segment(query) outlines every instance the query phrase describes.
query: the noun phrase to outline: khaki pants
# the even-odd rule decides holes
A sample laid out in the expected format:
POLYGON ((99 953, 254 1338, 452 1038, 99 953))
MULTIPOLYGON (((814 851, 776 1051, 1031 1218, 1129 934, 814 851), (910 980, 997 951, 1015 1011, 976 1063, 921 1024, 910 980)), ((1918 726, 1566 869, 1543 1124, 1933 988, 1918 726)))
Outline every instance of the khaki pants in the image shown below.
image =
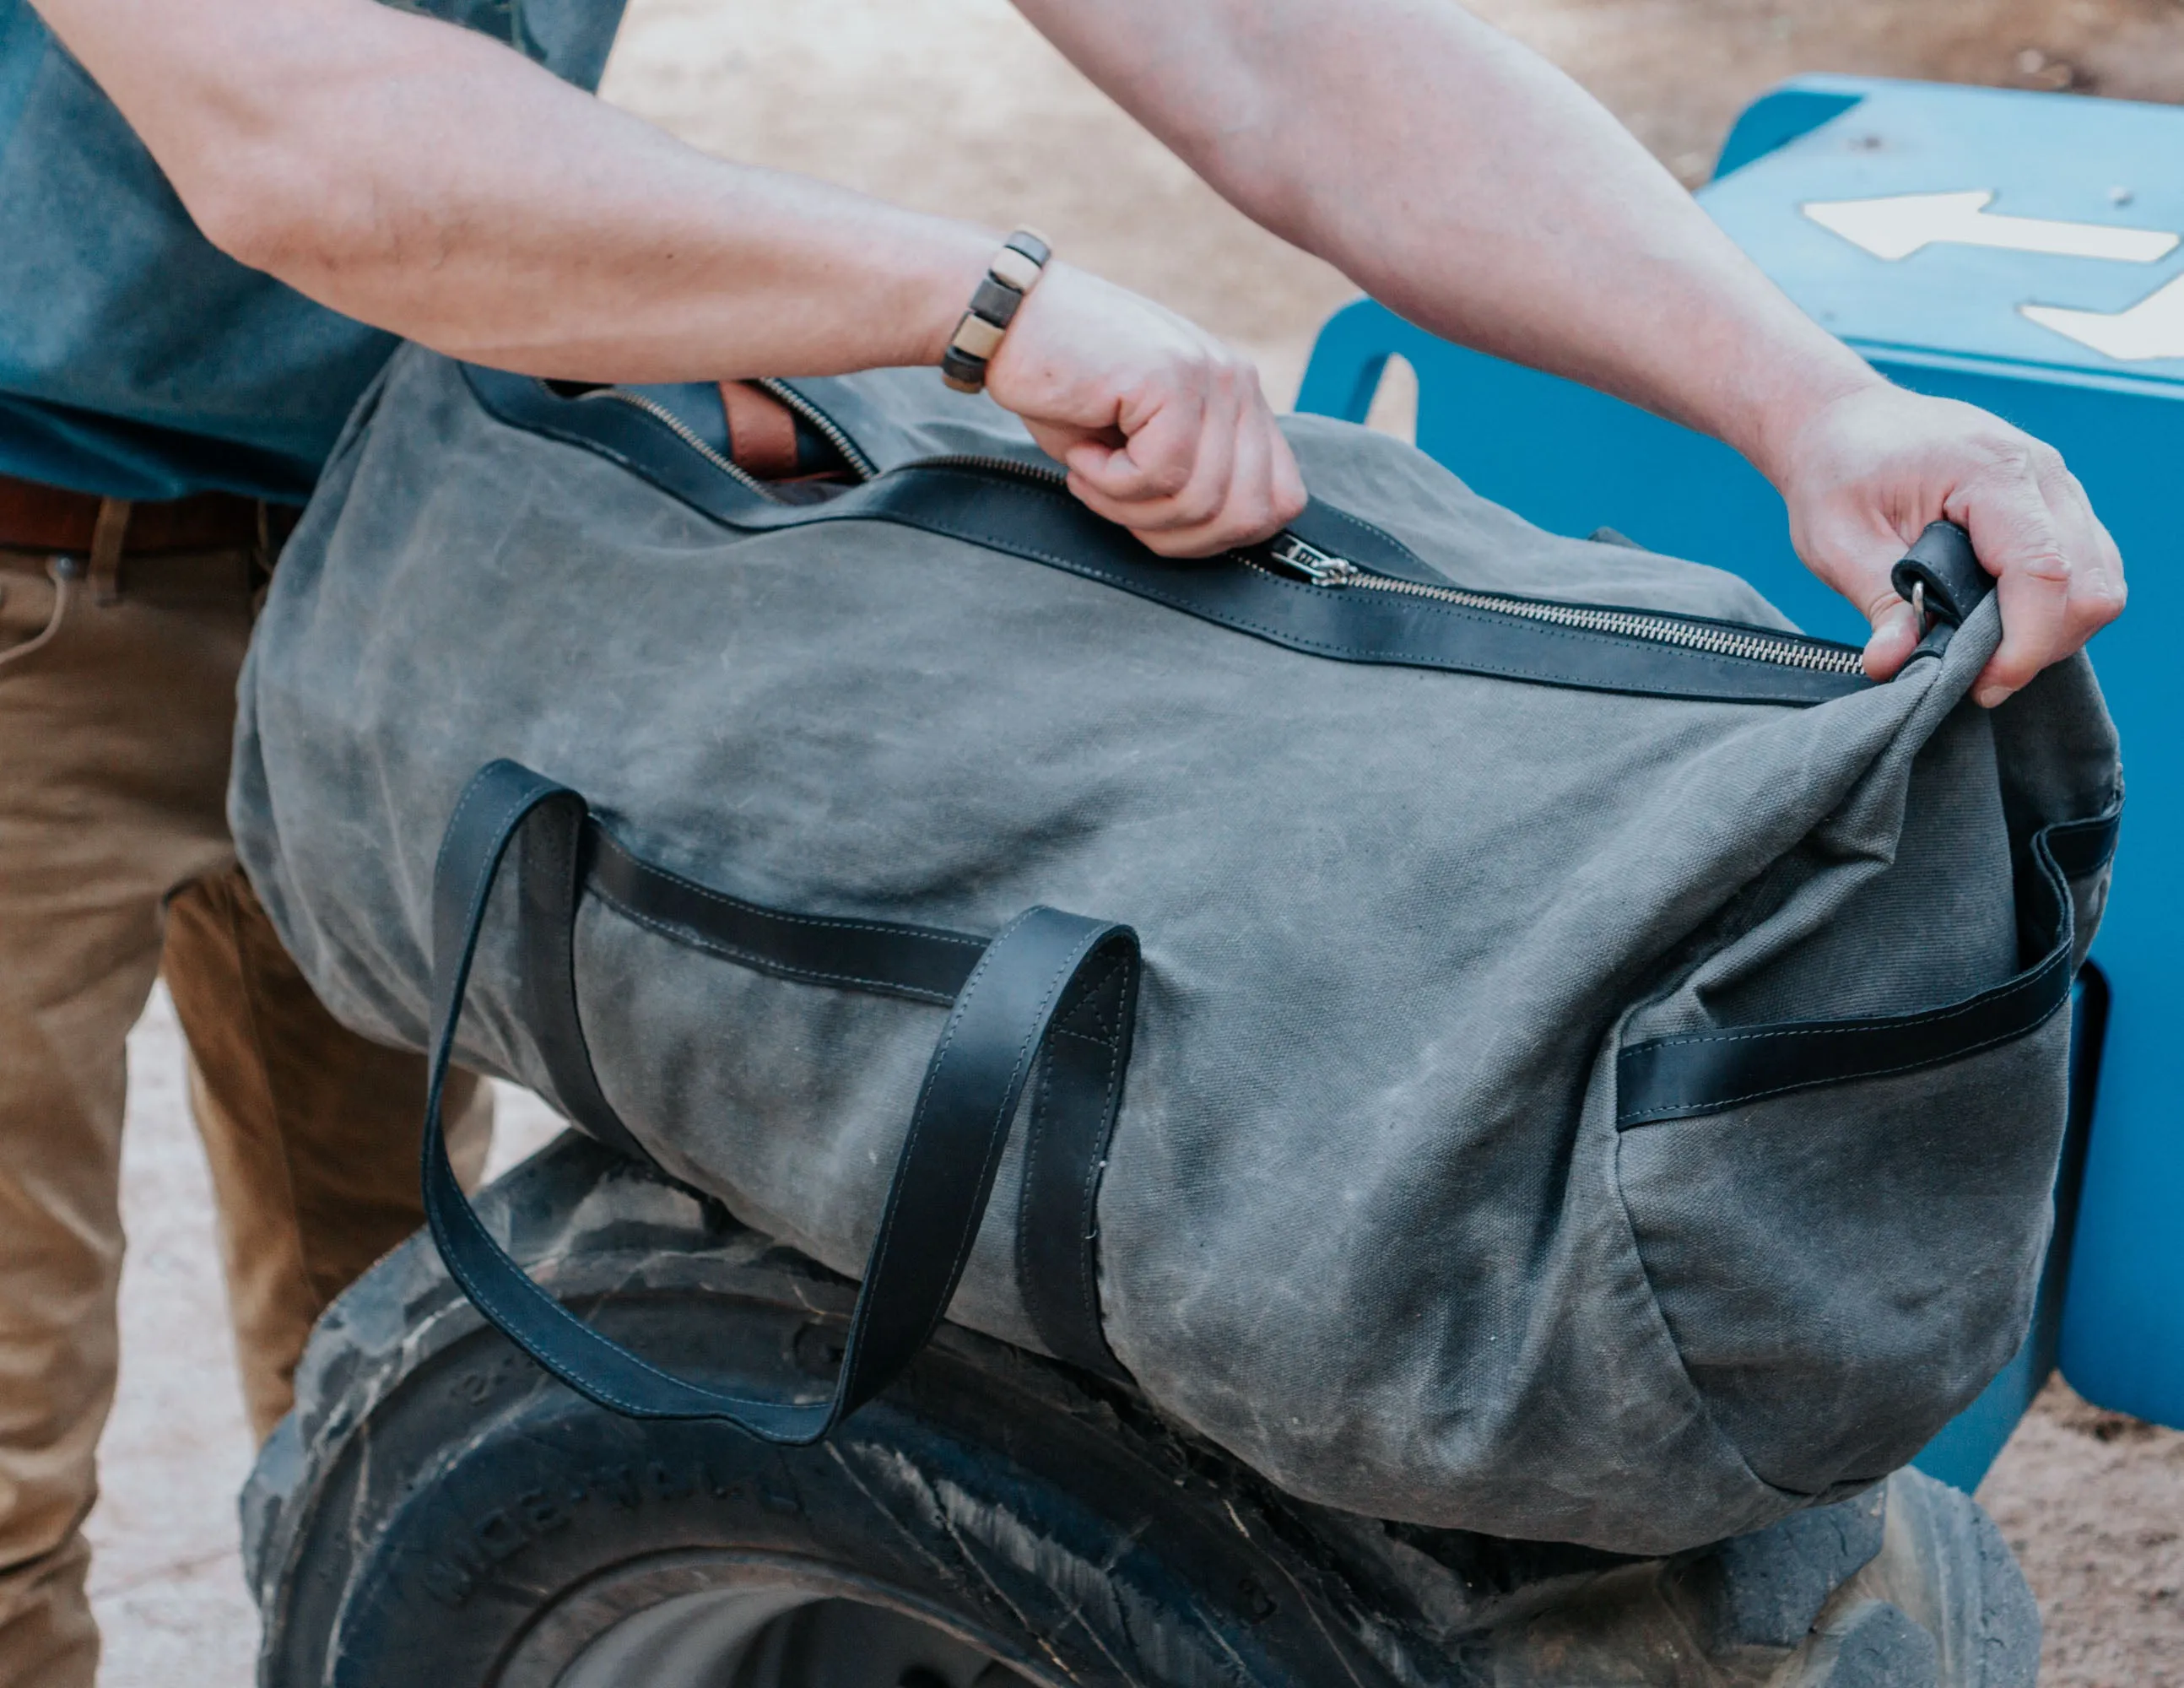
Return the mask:
MULTIPOLYGON (((94 1451, 115 1388, 117 1285, 123 1245, 117 1202, 126 1035, 163 969, 192 1050, 191 1096, 213 1174, 236 1343, 254 1426, 262 1437, 289 1405, 292 1373, 312 1323, 338 1290, 421 1223, 415 1170, 424 1075, 421 1059, 367 1042, 333 1022, 281 949, 232 855, 223 815, 237 677, 252 621, 252 557, 240 550, 125 560, 119 599, 98 603, 81 580, 60 580, 47 558, 0 551, 0 1688, 90 1688, 98 1642, 83 1590, 89 1552, 80 1528, 95 1497, 94 1451)), ((462 1075, 450 1106, 474 1170, 489 1128, 489 1090, 462 1075)))

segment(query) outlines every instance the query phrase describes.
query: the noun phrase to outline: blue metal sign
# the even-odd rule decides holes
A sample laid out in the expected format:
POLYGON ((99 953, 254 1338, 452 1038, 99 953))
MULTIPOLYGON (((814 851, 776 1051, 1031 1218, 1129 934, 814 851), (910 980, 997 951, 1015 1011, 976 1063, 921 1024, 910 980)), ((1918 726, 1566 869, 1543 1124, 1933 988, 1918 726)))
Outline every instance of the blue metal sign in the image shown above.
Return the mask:
POLYGON ((2020 366, 2025 380, 2184 382, 2184 171, 2177 169, 2184 115, 2173 108, 1950 86, 1813 77, 1761 102, 1741 119, 1724 152, 1725 172, 1700 194, 1709 212, 1812 316, 1863 350, 2020 366), (1745 149, 1780 132, 1766 108, 1786 96, 1847 102, 1830 120, 1752 159, 1745 149))

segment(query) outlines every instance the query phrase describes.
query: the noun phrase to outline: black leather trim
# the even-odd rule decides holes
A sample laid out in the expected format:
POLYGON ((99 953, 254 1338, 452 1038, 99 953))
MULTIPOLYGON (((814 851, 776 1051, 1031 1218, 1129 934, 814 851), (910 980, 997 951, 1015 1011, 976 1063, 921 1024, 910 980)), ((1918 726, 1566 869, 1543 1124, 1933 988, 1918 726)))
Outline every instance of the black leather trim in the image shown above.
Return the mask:
POLYGON ((1119 952, 1104 972, 1087 973, 1062 1009, 1047 1042, 1035 1086, 1027 1136, 1017 1245, 1018 1284, 1041 1342, 1056 1357, 1112 1379, 1128 1376, 1106 1342, 1098 1312, 1096 1198, 1121 1100, 1134 1025, 1139 968, 1119 952))
MULTIPOLYGON (((1299 652, 1338 660, 1458 671, 1566 688, 1724 702, 1807 705, 1869 688, 1864 677, 1798 669, 1368 588, 1313 587, 1228 562, 1178 564, 1158 558, 1120 529, 1100 521, 1064 492, 951 467, 898 470, 872 487, 888 489, 887 519, 1047 564, 1299 652)), ((1293 529, 1306 538, 1329 508, 1316 501, 1293 529)), ((1361 521, 1355 532, 1378 532, 1361 521)))
POLYGON ((977 964, 988 940, 968 934, 911 924, 790 912, 749 902, 643 861, 594 818, 588 827, 586 887, 626 916, 677 941, 763 972, 808 983, 894 994, 938 1004, 951 1003, 977 964))
POLYGON ((2065 878, 2072 881, 2085 878, 2107 866, 2114 856, 2120 837, 2120 808, 2114 807, 2100 816, 2084 821, 2062 824, 2046 829, 2048 850, 2065 878))
MULTIPOLYGON (((829 1400, 802 1402, 733 1396, 666 1373, 585 1324, 526 1276, 479 1221, 448 1163, 441 1120, 445 1084, 475 947, 509 845, 534 824, 543 828, 541 845, 524 850, 524 869, 537 883, 519 895, 522 917, 557 929, 522 942, 526 965, 544 967, 549 984, 526 988, 526 1009, 558 1017, 572 900, 571 847, 586 816, 581 796, 504 760, 482 768, 455 805, 434 873, 432 1030, 421 1167, 426 1221, 449 1272, 485 1317, 544 1368, 600 1406, 636 1418, 725 1421, 767 1441, 800 1446, 817 1440, 901 1373, 939 1325, 968 1260, 1023 1092, 1061 1021, 1078 1017, 1138 967, 1137 939, 1128 928, 1039 906, 1027 911, 983 947, 951 1003, 912 1113, 846 1334, 844 1359, 829 1400)), ((580 1031, 563 1059, 582 1067, 578 1089, 599 1095, 580 1031)), ((1118 1090, 1119 1074, 1109 1072, 1095 1111, 1118 1090)), ((734 930, 772 935, 781 928, 744 921, 734 930)), ((1067 1083, 1067 1062, 1049 1065, 1049 1082, 1067 1083)), ((599 1104, 621 1138, 630 1135, 601 1098, 599 1104)), ((1063 1344, 1082 1344, 1082 1330, 1062 1329, 1063 1344)), ((1070 1181, 1097 1178, 1072 1168, 1070 1181)))
POLYGON ((530 811, 520 842, 518 944, 521 1011, 536 1039, 555 1099, 575 1123, 596 1139, 647 1165, 653 1159, 621 1120, 599 1088, 578 1011, 573 955, 574 922, 582 883, 582 857, 588 823, 585 805, 574 793, 559 792, 541 797, 530 811))
MULTIPOLYGON (((816 504, 783 504, 718 471, 657 420, 627 404, 560 398, 535 380, 464 365, 464 376, 483 408, 503 422, 606 456, 713 520, 749 532, 834 521, 882 521, 918 528, 1074 573, 1292 650, 1332 660, 1471 673, 1560 687, 1712 701, 1805 706, 1867 689, 1864 677, 1807 670, 1371 589, 1325 588, 1282 579, 1228 558, 1184 564, 1160 558, 1034 471, 941 463, 904 465, 816 504)), ((1396 578, 1446 586, 1446 580, 1382 529, 1316 499, 1290 528, 1300 538, 1396 578)))
POLYGON ((2072 977, 2073 914, 2066 882, 2095 868, 2113 851, 2120 812, 2114 809, 2098 816, 2049 827, 2034 837, 2020 885, 2021 916, 2031 922, 2040 959, 1999 985, 1955 1003, 1899 1016, 1757 1025, 1655 1039, 1630 1045, 1618 1052, 1617 1125, 1622 1129, 1704 1115, 1801 1089, 1878 1078, 1946 1063, 2027 1034, 2043 1023, 2068 1000, 2072 977))

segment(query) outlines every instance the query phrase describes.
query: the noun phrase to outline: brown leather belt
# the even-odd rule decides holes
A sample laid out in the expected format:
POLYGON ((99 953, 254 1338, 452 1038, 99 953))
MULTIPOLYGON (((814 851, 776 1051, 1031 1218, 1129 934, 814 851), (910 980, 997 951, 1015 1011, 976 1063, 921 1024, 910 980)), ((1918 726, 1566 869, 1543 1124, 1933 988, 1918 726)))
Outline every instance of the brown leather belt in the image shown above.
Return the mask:
MULTIPOLYGON (((47 554, 85 554, 98 562, 165 553, 263 548, 270 557, 294 526, 299 510, 215 491, 170 501, 126 503, 0 474, 0 550, 47 554)), ((730 429, 732 456, 739 466, 764 480, 795 477, 799 454, 794 412, 765 390, 741 382, 722 382, 720 389, 730 429)))
MULTIPOLYGON (((110 533, 120 526, 119 553, 126 555, 257 547, 265 537, 259 501, 226 493, 207 493, 175 500, 129 504, 0 475, 0 548, 48 554, 92 553, 98 547, 103 511, 110 533)), ((280 527, 288 525, 285 506, 272 510, 280 527)))

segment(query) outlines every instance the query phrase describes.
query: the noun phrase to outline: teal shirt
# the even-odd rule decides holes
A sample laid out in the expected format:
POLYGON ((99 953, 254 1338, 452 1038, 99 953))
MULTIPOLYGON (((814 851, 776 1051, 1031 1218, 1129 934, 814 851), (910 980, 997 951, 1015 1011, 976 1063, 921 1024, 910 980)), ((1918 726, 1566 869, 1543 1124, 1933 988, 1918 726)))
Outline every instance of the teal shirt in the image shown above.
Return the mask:
MULTIPOLYGON (((50 33, 26 0, 0 0, 0 473, 113 497, 152 501, 213 488, 298 502, 307 496, 350 408, 393 349, 393 337, 346 318, 221 254, 198 232, 165 177, 114 105, 50 33)), ((620 19, 623 0, 437 0, 415 7, 511 42, 566 81, 594 88, 620 19)))

